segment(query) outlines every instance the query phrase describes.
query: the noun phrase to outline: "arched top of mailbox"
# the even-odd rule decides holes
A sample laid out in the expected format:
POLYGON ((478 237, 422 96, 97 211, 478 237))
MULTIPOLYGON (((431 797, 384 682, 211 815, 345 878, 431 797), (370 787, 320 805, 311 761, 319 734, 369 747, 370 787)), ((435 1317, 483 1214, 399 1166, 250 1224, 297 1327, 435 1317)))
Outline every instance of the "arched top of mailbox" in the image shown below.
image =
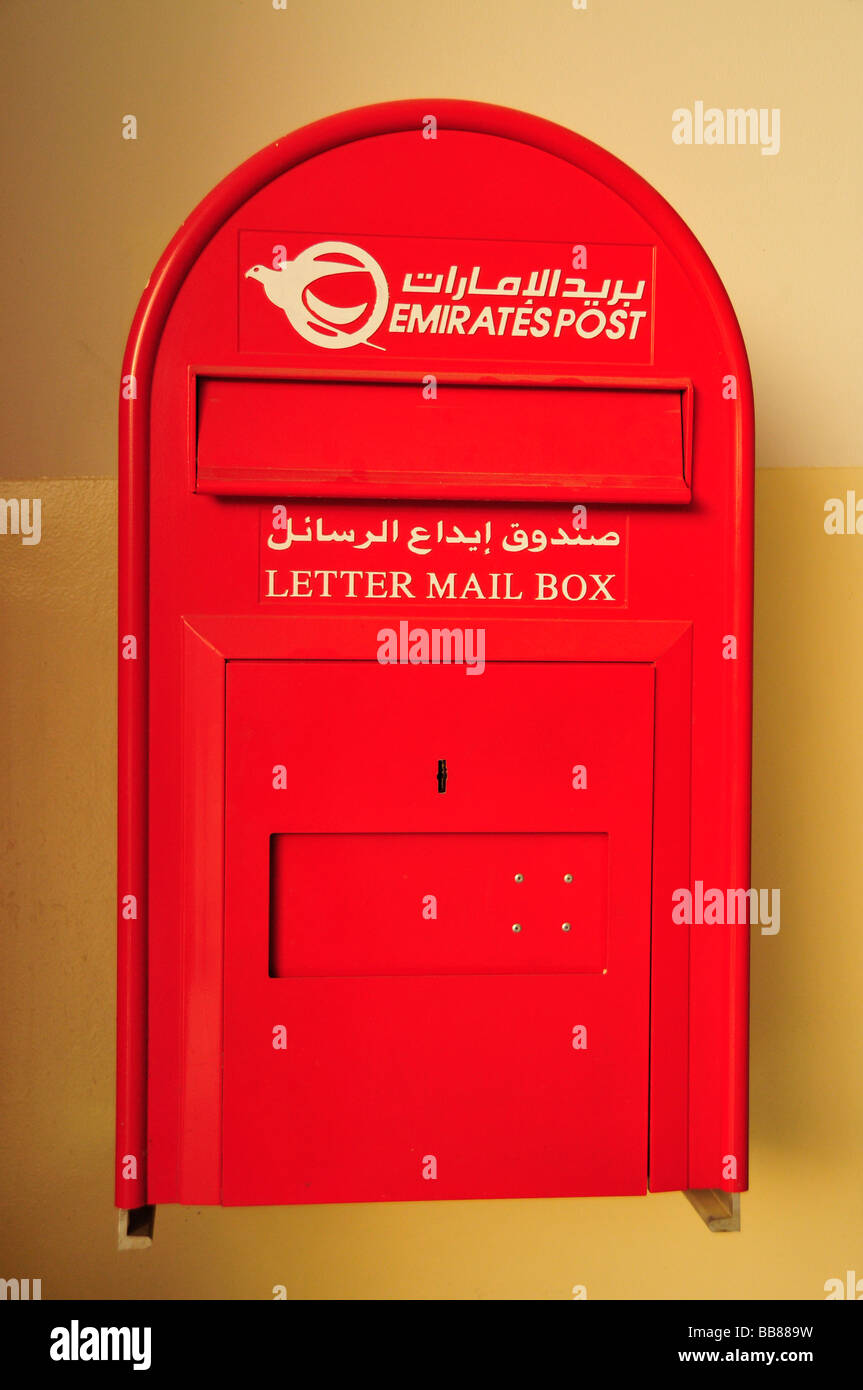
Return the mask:
POLYGON ((752 399, 744 345, 728 296, 702 247, 666 201, 629 167, 591 142, 537 116, 478 102, 418 100, 363 107, 316 122, 260 151, 219 184, 183 224, 156 267, 132 325, 123 369, 137 389, 124 393, 120 422, 121 469, 134 481, 147 468, 150 385, 163 336, 166 362, 188 379, 194 492, 253 495, 430 497, 685 503, 692 500, 693 398, 703 387, 699 418, 705 431, 716 432, 715 408, 723 380, 733 381, 732 405, 724 408, 716 465, 701 468, 709 490, 740 485, 751 473, 752 399), (328 407, 375 414, 375 457, 341 430, 325 466, 321 462, 321 380, 328 381, 328 407), (443 385, 459 386, 438 419, 425 412, 418 431, 416 381, 430 370, 443 385), (470 444, 481 396, 497 420, 494 448, 486 430, 479 452, 470 444), (287 406, 294 426, 290 462, 285 462, 280 421, 287 406), (339 282, 344 301, 313 296, 320 277, 339 282), (370 293, 350 291, 341 270, 357 271, 370 293), (433 118, 436 142, 423 139, 433 118))
POLYGON ((314 122, 273 143, 243 163, 216 186, 183 223, 158 262, 139 305, 128 339, 124 370, 146 380, 161 330, 179 288, 202 251, 228 219, 267 185, 296 166, 336 148, 376 136, 419 131, 432 115, 439 131, 456 130, 518 142, 570 163, 622 199, 654 231, 656 238, 682 267, 703 306, 714 316, 729 361, 747 376, 745 351, 737 321, 724 287, 704 250, 680 217, 658 192, 626 164, 591 141, 543 118, 505 107, 475 101, 423 99, 376 104, 357 108, 314 122))

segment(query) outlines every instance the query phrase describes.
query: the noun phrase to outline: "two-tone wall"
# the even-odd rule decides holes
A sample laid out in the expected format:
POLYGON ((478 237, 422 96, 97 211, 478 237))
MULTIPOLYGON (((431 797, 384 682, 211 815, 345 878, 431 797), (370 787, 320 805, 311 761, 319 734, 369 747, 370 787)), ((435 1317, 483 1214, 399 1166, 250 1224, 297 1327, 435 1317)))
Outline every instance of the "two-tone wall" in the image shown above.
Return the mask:
POLYGON ((859 1032, 863 743, 858 735, 863 536, 825 534, 824 502, 863 490, 859 416, 861 274, 855 239, 863 201, 856 175, 856 77, 863 54, 863 13, 841 0, 817 8, 798 0, 707 7, 633 0, 447 7, 217 4, 122 6, 36 7, 12 0, 0 12, 7 128, 4 150, 4 332, 0 341, 0 496, 42 500, 39 544, 0 533, 0 1277, 41 1278, 43 1297, 268 1298, 283 1284, 289 1298, 569 1298, 578 1284, 593 1298, 824 1298, 826 1281, 863 1269, 863 1089, 859 1032), (623 158, 666 195, 704 244, 731 293, 751 356, 757 415, 753 884, 782 891, 780 932, 752 935, 751 1181, 739 1236, 711 1236, 681 1197, 232 1210, 160 1208, 153 1248, 118 1254, 112 1189, 115 924, 115 432, 121 350, 132 313, 155 260, 185 214, 223 174, 284 131, 351 105, 430 93, 519 106, 581 132, 623 158), (764 108, 757 144, 695 144, 709 108, 764 108), (687 129, 680 111, 691 111, 693 144, 674 142, 687 129))

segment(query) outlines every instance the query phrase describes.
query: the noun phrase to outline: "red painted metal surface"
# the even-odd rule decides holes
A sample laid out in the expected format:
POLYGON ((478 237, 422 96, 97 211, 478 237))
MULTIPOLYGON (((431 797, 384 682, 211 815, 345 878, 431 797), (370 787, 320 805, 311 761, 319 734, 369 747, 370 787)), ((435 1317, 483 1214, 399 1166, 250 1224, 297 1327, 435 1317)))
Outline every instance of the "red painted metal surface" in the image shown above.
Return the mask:
POLYGON ((607 152, 539 118, 476 103, 424 101, 365 108, 310 126, 257 155, 216 189, 183 226, 154 273, 129 337, 121 418, 120 613, 120 654, 118 1203, 312 1201, 596 1193, 746 1185, 748 928, 674 924, 670 894, 699 880, 718 888, 748 886, 751 651, 752 399, 745 353, 731 307, 701 247, 658 194, 607 152), (584 934, 497 933, 516 888, 504 880, 519 837, 535 922, 551 921, 561 902, 550 880, 564 841, 572 841, 584 885, 584 934), (378 663, 380 631, 412 627, 485 630, 486 668, 378 663), (449 911, 450 940, 403 919, 417 883, 435 867, 449 911), (573 738, 595 759, 600 779, 577 791, 556 773, 580 762, 573 738), (442 795, 417 770, 443 757, 452 777, 442 795), (588 1048, 572 1048, 572 1026, 587 1021, 588 1048), (272 787, 274 765, 289 767, 286 790, 272 787), (429 110, 439 123, 436 141, 421 137, 429 110), (472 912, 470 872, 486 884, 472 912), (289 1048, 272 1047, 277 1025, 289 1030, 289 1048), (360 873, 368 885, 353 898, 346 885, 360 873))
POLYGON ((202 380, 198 385, 197 490, 220 495, 417 498, 444 493, 449 497, 600 501, 689 502, 684 449, 685 390, 592 390, 579 384, 567 389, 559 376, 547 385, 535 379, 516 384, 509 378, 481 383, 435 378, 445 397, 424 398, 413 376, 395 380, 344 380, 330 376, 313 380, 202 380))
MULTIPOLYGON (((275 833, 270 840, 269 956, 271 977, 366 976, 597 973, 606 968, 608 957, 608 832, 581 831, 576 835, 546 831, 447 831, 440 816, 467 792, 463 767, 455 768, 451 759, 443 795, 450 794, 446 804, 427 798, 428 830, 379 830, 275 833), (512 924, 523 930, 514 943, 512 924)), ((512 759, 510 787, 519 785, 523 747, 512 759)), ((437 789, 435 765, 428 759, 420 776, 434 775, 425 790, 437 789)), ((390 816, 387 823, 402 825, 401 816, 390 816)))
POLYGON ((654 675, 650 665, 492 661, 477 680, 455 665, 382 667, 372 662, 230 662, 227 680, 225 1029, 223 1198, 228 1204, 644 1192, 647 1178, 650 876, 654 675), (270 898, 278 914, 276 964, 290 929, 306 938, 293 948, 299 968, 277 979, 268 974, 270 898), (315 883, 291 893, 283 877, 297 874, 308 837, 330 842, 312 853, 315 883), (296 843, 277 892, 269 893, 273 834, 296 843), (385 871, 369 892, 369 853, 358 840, 390 839, 385 871), (587 768, 587 787, 573 791, 572 764, 587 768), (435 773, 444 753, 449 777, 442 794, 435 773), (435 898, 435 919, 421 915, 428 894, 435 898), (436 1160, 436 1178, 423 1177, 427 1154, 436 1160), (288 770, 284 789, 272 775, 277 764, 288 770))

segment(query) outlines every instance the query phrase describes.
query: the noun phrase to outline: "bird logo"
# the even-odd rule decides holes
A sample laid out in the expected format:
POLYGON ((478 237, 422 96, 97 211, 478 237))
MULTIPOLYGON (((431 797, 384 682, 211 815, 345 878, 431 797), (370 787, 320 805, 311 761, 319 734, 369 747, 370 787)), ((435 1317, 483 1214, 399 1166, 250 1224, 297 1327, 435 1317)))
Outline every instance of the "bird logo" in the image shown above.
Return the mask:
MULTIPOLYGON (((363 343, 385 350, 369 340, 383 321, 388 306, 389 292, 384 272, 373 257, 359 247, 347 243, 328 241, 309 246, 292 260, 282 260, 276 269, 258 264, 245 271, 244 278, 260 282, 268 299, 284 312, 295 331, 307 341, 326 348, 341 349, 363 343), (360 303, 345 305, 328 302, 312 292, 310 286, 323 279, 347 274, 364 277, 367 297, 360 303)), ((334 297, 345 298, 334 287, 330 290, 334 297)))

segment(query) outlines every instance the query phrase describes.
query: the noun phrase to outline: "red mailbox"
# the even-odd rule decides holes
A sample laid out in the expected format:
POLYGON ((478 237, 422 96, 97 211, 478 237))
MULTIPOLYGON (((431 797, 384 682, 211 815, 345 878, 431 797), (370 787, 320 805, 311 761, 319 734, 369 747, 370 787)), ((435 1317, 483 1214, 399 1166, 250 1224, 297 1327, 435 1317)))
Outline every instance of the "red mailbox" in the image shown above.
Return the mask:
POLYGON ((121 406, 118 1204, 124 1210, 161 1202, 247 1204, 618 1194, 699 1189, 736 1193, 746 1187, 748 924, 676 920, 680 890, 748 888, 751 662, 753 410, 745 347, 723 287, 699 244, 662 198, 619 160, 557 125, 508 109, 461 101, 409 101, 362 108, 309 126, 255 156, 217 187, 184 224, 153 273, 128 341, 121 406))

